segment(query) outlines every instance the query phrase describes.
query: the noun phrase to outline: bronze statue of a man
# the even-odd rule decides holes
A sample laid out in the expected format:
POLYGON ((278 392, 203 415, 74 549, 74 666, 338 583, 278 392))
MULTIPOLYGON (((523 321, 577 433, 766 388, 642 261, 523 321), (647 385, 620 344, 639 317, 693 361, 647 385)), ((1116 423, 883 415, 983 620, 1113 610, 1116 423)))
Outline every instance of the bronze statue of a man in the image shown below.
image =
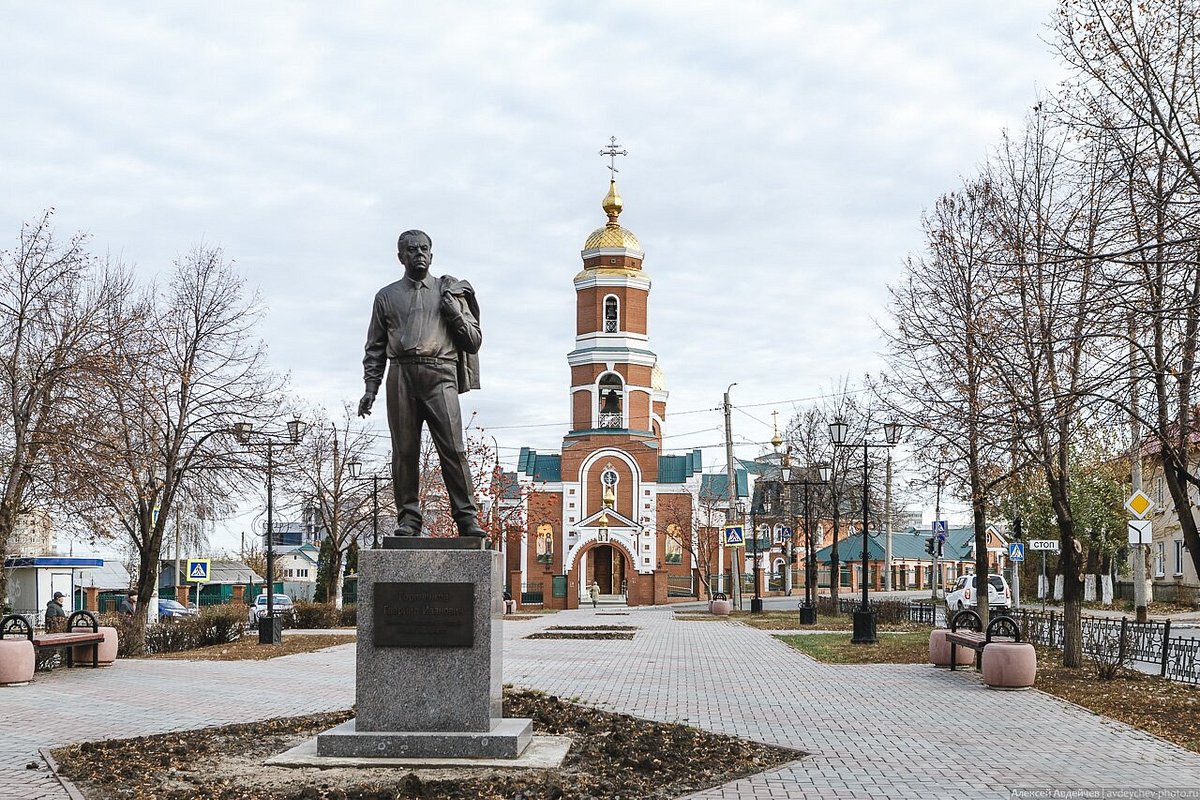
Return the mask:
POLYGON ((399 236, 398 255, 406 276, 380 290, 375 296, 363 358, 365 391, 358 408, 359 417, 369 416, 387 364, 387 412, 392 441, 392 479, 398 514, 397 536, 419 536, 422 530, 422 516, 418 497, 421 430, 427 424, 437 451, 459 536, 485 536, 478 523, 471 476, 465 450, 458 394, 479 387, 477 354, 482 343, 477 299, 470 284, 445 275, 438 278, 428 274, 433 259, 431 238, 420 230, 409 230, 399 236))

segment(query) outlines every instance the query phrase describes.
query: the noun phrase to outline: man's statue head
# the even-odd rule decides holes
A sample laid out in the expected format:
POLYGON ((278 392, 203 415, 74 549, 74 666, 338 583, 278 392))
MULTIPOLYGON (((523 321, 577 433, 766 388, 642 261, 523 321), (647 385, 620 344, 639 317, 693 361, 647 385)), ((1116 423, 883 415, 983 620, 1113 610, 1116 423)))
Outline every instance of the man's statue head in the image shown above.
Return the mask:
POLYGON ((398 241, 398 258, 404 267, 407 276, 416 280, 420 280, 424 278, 428 271, 433 259, 431 238, 421 230, 408 230, 400 235, 398 241))

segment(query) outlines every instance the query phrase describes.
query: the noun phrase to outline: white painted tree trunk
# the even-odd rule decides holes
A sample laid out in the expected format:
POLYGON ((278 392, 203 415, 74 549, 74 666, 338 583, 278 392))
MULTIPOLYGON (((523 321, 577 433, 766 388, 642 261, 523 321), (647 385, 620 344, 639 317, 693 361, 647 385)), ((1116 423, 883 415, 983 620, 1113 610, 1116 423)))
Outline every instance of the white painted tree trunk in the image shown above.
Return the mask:
POLYGON ((339 552, 335 554, 336 562, 336 566, 333 590, 333 600, 336 609, 341 610, 343 607, 343 586, 345 575, 345 559, 343 553, 339 552))
POLYGON ((1109 606, 1113 605, 1114 599, 1114 590, 1112 576, 1107 574, 1101 576, 1101 600, 1102 604, 1109 606))
POLYGON ((1092 602, 1096 600, 1096 575, 1092 574, 1086 574, 1084 577, 1084 596, 1083 598, 1085 602, 1092 602))
POLYGON ((1048 593, 1048 578, 1040 574, 1037 576, 1038 584, 1037 595, 1038 599, 1043 599, 1047 597, 1048 593))
POLYGON ((1063 598, 1064 584, 1064 576, 1060 575, 1056 575, 1054 581, 1053 599, 1060 602, 1063 598))

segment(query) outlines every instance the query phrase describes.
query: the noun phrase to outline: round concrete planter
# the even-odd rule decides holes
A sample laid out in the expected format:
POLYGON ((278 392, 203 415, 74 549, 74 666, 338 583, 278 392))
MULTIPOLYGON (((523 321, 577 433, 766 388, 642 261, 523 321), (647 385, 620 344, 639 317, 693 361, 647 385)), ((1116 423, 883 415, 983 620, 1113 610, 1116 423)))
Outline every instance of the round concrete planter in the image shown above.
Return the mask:
MULTIPOLYGON (((98 650, 97 657, 99 666, 110 666, 116 661, 118 649, 118 633, 115 627, 100 626, 97 631, 105 636, 104 641, 98 644, 98 650)), ((92 659, 91 646, 79 646, 74 648, 72 657, 75 665, 90 666, 92 659)))
POLYGON ((731 608, 731 604, 729 600, 712 600, 710 603, 710 613, 717 615, 729 615, 731 608))
POLYGON ((35 667, 35 656, 33 644, 27 639, 0 639, 0 686, 25 684, 32 680, 35 667))
POLYGON ((993 642, 985 645, 982 656, 982 679, 988 687, 1004 689, 1020 689, 1032 687, 1035 681, 1037 664, 1036 653, 1032 644, 1024 642, 993 642))
MULTIPOLYGON (((929 642, 929 657, 930 663, 936 666, 950 666, 951 644, 945 637, 949 630, 940 628, 931 630, 929 642)), ((956 648, 956 666, 969 665, 973 663, 974 657, 974 651, 964 647, 956 648)))

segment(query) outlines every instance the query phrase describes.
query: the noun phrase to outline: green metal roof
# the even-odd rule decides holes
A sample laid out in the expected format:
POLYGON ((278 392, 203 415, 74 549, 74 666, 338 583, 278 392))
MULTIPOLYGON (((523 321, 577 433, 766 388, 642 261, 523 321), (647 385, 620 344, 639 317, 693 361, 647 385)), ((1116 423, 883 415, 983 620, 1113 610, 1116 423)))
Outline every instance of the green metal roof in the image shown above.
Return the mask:
MULTIPOLYGON (((701 502, 711 502, 729 497, 728 486, 728 477, 726 473, 711 473, 702 475, 700 494, 701 502)), ((735 474, 736 478, 737 497, 749 497, 748 478, 745 469, 738 469, 735 474)))
POLYGON ((540 454, 536 451, 526 447, 522 447, 518 459, 517 470, 536 481, 561 482, 561 454, 540 454))
POLYGON ((677 484, 683 483, 700 471, 702 466, 702 452, 699 448, 685 455, 665 455, 659 456, 658 469, 658 482, 677 484))

